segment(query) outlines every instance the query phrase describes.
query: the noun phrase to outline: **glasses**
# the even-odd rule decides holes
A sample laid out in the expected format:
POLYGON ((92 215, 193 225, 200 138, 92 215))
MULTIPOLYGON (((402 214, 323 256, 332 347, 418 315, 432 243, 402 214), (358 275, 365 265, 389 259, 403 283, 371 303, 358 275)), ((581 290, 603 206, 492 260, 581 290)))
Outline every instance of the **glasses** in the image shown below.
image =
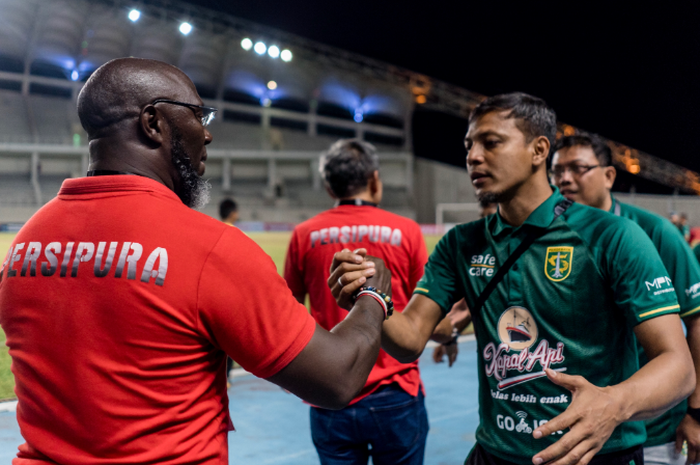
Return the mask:
POLYGON ((558 165, 553 167, 550 172, 551 176, 555 178, 561 178, 567 170, 571 172, 573 176, 581 176, 593 169, 601 166, 600 164, 596 165, 586 165, 575 164, 571 165, 558 165))
POLYGON ((153 106, 158 103, 165 103, 174 105, 183 106, 192 109, 197 109, 201 111, 202 116, 197 116, 196 111, 195 114, 201 122, 204 127, 208 126, 213 120, 218 110, 217 108, 198 105, 190 104, 182 102, 165 99, 158 99, 152 102, 153 106))

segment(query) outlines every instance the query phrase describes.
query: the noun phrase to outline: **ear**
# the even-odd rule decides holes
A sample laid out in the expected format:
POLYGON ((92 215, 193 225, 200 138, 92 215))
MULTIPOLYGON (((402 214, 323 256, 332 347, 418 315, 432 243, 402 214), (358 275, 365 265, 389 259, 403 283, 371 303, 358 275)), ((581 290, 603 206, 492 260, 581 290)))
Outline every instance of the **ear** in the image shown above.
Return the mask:
POLYGON ((326 191, 332 199, 337 199, 336 195, 334 193, 327 184, 324 183, 324 186, 326 191))
POLYGON ((535 140, 531 142, 533 151, 532 156, 533 154, 532 162, 534 166, 538 167, 542 165, 546 165, 546 161, 549 154, 550 148, 550 143, 547 137, 543 136, 538 136, 535 140))
POLYGON ((605 182, 605 186, 608 190, 612 189, 612 187, 616 178, 616 168, 613 166, 607 166, 609 167, 604 167, 605 182))
POLYGON ((147 105, 142 111, 139 117, 139 125, 141 130, 145 137, 158 145, 162 145, 166 139, 165 134, 167 130, 167 124, 162 115, 156 108, 154 105, 147 105))

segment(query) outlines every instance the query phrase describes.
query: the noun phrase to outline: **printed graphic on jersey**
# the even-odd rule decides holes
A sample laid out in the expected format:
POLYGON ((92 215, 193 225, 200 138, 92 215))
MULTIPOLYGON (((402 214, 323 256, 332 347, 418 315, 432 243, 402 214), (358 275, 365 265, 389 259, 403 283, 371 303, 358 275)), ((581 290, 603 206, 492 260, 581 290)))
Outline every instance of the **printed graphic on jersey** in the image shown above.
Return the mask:
POLYGON ((545 265, 545 275, 552 281, 559 282, 565 280, 570 274, 572 266, 572 259, 574 247, 565 246, 563 247, 548 247, 546 252, 545 265))
POLYGON ((517 350, 522 350, 531 347, 537 339, 538 333, 538 328, 532 315, 526 308, 514 306, 507 309, 501 316, 498 323, 498 334, 501 342, 506 344, 510 349, 517 350))
MULTIPOLYGON (((548 340, 542 339, 531 352, 530 348, 537 342, 538 334, 538 328, 534 318, 530 311, 522 307, 514 306, 505 310, 499 319, 498 326, 498 335, 501 342, 497 345, 493 342, 488 343, 483 351, 483 358, 485 362, 485 372, 488 377, 494 377, 498 382, 497 386, 498 390, 504 390, 517 385, 546 376, 544 370, 554 364, 561 364, 565 359, 563 342, 556 342, 556 348, 551 348, 548 340)), ((552 368, 556 371, 566 371, 566 368, 552 368)))

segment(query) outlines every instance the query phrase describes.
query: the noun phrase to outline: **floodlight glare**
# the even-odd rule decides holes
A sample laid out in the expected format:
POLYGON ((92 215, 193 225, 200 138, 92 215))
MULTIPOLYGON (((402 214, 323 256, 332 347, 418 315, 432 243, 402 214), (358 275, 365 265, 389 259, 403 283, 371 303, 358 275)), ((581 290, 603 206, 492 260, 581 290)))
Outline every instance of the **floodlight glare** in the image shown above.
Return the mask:
POLYGON ((273 58, 278 58, 280 54, 280 51, 278 47, 274 45, 269 47, 268 52, 269 56, 273 58))
POLYGON ((274 81, 269 81, 267 84, 268 89, 273 90, 277 88, 277 83, 274 81))
POLYGON ((252 40, 248 38, 244 38, 241 42, 241 47, 245 50, 247 51, 251 49, 253 45, 253 44, 252 40))
POLYGON ((271 99, 267 98, 263 98, 261 102, 264 107, 270 107, 272 102, 271 103, 271 99))
POLYGON ((183 35, 187 35, 191 32, 193 28, 191 24, 187 22, 182 22, 179 28, 179 30, 183 35))
POLYGON ((70 77, 72 81, 78 81, 79 79, 79 73, 77 70, 73 70, 70 77))
POLYGON ((267 48, 267 46, 262 42, 257 42, 254 47, 254 50, 257 54, 262 55, 266 52, 267 48))
POLYGON ((280 55, 280 56, 283 61, 288 62, 292 60, 292 53, 290 50, 286 49, 284 51, 283 49, 280 55))
POLYGON ((363 121, 363 115, 360 109, 355 111, 354 120, 355 122, 360 123, 363 121))
POLYGON ((141 15, 141 13, 139 10, 133 9, 129 12, 128 17, 132 22, 137 22, 141 15))

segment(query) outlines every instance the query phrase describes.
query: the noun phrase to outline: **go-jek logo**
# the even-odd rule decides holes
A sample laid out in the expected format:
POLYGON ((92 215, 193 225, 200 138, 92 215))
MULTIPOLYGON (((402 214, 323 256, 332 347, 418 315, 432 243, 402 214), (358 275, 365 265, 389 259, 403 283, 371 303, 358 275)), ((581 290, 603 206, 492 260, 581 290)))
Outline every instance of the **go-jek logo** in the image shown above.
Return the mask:
MULTIPOLYGON (((555 348, 550 348, 549 340, 543 339, 532 352, 530 349, 538 339, 538 327, 532 314, 523 307, 513 306, 505 310, 499 319, 498 326, 498 336, 501 342, 498 346, 492 342, 486 345, 483 351, 483 357, 485 362, 485 372, 488 377, 495 377, 499 382, 497 386, 500 391, 532 380, 546 376, 544 370, 554 364, 562 363, 565 359, 563 352, 565 346, 562 342, 558 342, 555 348), (513 370, 524 374, 513 376, 508 376, 513 370), (539 363, 540 370, 533 372, 539 363)), ((565 371, 567 368, 557 368, 556 371, 565 371)))

